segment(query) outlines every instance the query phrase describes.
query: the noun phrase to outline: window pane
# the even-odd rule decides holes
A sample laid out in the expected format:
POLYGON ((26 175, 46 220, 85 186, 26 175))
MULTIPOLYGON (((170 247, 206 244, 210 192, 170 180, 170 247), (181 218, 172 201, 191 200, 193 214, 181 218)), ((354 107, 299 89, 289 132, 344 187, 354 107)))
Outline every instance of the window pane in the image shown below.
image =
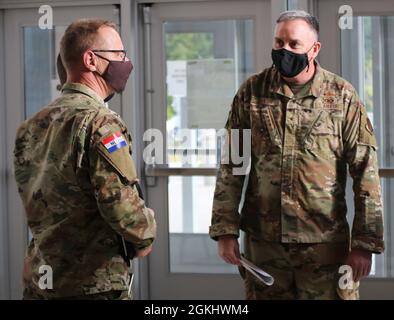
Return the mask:
POLYGON ((57 96, 56 86, 58 83, 55 62, 54 40, 55 29, 41 29, 38 27, 24 27, 24 67, 25 75, 24 79, 25 99, 25 116, 28 118, 39 110, 57 96))

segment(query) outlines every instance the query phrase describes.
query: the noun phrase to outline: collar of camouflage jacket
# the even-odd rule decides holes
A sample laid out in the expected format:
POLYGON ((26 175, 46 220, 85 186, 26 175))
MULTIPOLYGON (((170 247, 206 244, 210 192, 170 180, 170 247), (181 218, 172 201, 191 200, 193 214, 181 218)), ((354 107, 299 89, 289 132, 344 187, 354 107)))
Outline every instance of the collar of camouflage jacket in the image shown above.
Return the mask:
POLYGON ((78 92, 86 95, 90 97, 105 107, 105 105, 104 101, 97 93, 87 86, 83 84, 79 83, 74 83, 68 82, 63 85, 62 89, 62 93, 69 92, 78 92))
MULTIPOLYGON (((271 88, 271 92, 284 96, 291 99, 295 96, 290 88, 282 78, 278 70, 274 67, 272 67, 273 76, 272 78, 273 80, 271 88)), ((321 88, 323 83, 324 75, 324 70, 316 60, 315 63, 315 73, 312 79, 309 90, 305 92, 302 96, 305 97, 309 96, 313 96, 316 98, 320 96, 321 88)), ((309 86, 309 80, 308 83, 309 86)))

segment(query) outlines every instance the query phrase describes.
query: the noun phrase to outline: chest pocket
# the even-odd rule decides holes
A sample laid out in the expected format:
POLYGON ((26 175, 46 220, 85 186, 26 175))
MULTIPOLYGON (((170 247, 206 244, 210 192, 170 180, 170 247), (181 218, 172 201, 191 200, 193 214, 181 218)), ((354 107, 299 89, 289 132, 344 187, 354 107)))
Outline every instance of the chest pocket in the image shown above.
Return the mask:
POLYGON ((250 110, 252 137, 252 152, 256 155, 263 155, 269 152, 274 147, 280 148, 282 143, 281 134, 276 121, 279 116, 280 110, 280 101, 275 99, 265 98, 261 98, 257 99, 252 99, 250 110))
POLYGON ((310 150, 316 150, 321 153, 329 155, 331 153, 340 156, 342 148, 342 142, 341 138, 342 134, 343 111, 340 105, 336 104, 337 103, 323 105, 318 101, 313 108, 307 111, 308 115, 300 117, 303 119, 305 131, 302 140, 304 147, 310 150))

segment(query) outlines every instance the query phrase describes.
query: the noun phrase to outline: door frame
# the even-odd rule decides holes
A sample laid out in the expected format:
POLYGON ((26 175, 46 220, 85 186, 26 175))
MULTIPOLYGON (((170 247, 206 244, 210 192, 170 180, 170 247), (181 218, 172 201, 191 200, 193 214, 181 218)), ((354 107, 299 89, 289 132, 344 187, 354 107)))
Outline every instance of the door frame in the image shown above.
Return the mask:
MULTIPOLYGON (((4 116, 0 117, 0 136, 1 134, 0 143, 0 299, 5 299, 9 297, 10 285, 8 276, 9 272, 8 254, 9 250, 9 238, 7 212, 7 170, 6 147, 6 120, 4 116)), ((6 114, 5 101, 5 70, 4 55, 5 57, 4 42, 5 33, 4 26, 4 11, 0 9, 0 111, 2 115, 6 114)))
MULTIPOLYGON (((153 79, 151 83, 144 84, 148 91, 145 97, 145 107, 147 116, 145 126, 159 129, 162 133, 166 132, 166 109, 157 107, 164 105, 166 97, 165 80, 165 62, 163 48, 162 26, 164 21, 189 21, 237 19, 254 19, 254 37, 256 45, 254 49, 254 60, 256 72, 271 65, 270 55, 272 38, 272 31, 276 21, 272 21, 273 12, 282 11, 277 7, 280 2, 276 1, 275 11, 272 7, 272 1, 251 0, 240 3, 233 1, 184 1, 180 3, 166 3, 167 1, 154 1, 150 8, 151 14, 149 24, 151 35, 150 42, 155 46, 147 50, 151 53, 144 58, 152 63, 146 70, 154 70, 155 73, 147 77, 153 79), (270 42, 268 46, 263 45, 264 39, 270 42), (148 103, 151 98, 152 104, 148 103)), ((155 249, 149 257, 149 277, 150 283, 149 290, 151 299, 243 299, 243 287, 241 278, 236 274, 171 273, 169 257, 168 192, 168 176, 157 176, 155 187, 145 186, 150 206, 157 212, 155 216, 158 224, 158 234, 155 243, 155 249)), ((164 133, 164 147, 166 138, 164 133)))

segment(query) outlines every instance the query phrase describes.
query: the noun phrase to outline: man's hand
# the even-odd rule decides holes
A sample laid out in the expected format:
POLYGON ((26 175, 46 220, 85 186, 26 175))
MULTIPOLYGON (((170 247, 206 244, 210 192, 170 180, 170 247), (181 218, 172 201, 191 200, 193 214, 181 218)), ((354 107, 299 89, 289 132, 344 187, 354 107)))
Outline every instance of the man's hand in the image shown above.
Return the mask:
POLYGON ((144 257, 150 254, 152 250, 152 244, 147 247, 141 250, 138 250, 136 253, 136 257, 144 257))
POLYGON ((349 254, 345 264, 351 266, 353 275, 353 281, 357 282, 364 277, 368 276, 370 272, 371 268, 371 259, 372 253, 368 251, 360 249, 353 249, 349 254))
POLYGON ((220 236, 218 242, 218 246, 219 254, 223 260, 225 260, 227 263, 236 265, 240 265, 240 258, 239 245, 238 241, 236 237, 232 235, 223 235, 225 236, 220 236))

